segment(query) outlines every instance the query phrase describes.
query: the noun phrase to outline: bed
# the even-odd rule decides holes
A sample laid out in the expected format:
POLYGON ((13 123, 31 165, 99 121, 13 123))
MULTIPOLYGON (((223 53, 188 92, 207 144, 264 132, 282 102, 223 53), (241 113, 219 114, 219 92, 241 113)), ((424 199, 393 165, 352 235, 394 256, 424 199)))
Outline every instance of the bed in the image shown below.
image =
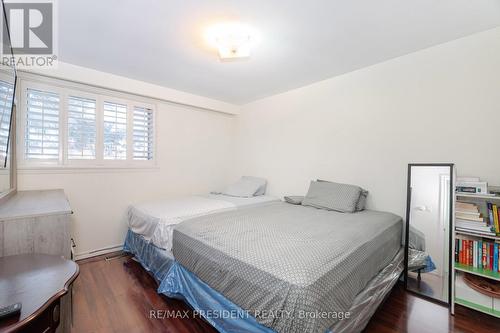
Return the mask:
POLYGON ((128 226, 131 231, 139 235, 143 236, 145 240, 150 241, 158 247, 170 251, 172 247, 172 234, 174 226, 187 219, 214 213, 233 210, 243 207, 280 200, 275 197, 264 195, 249 197, 236 197, 220 194, 207 194, 205 195, 197 195, 175 198, 162 198, 142 203, 132 205, 128 208, 127 215, 128 226))
POLYGON ((401 243, 402 220, 398 216, 388 213, 367 210, 351 214, 347 214, 280 202, 269 202, 187 219, 173 228, 172 252, 159 248, 142 236, 130 230, 124 246, 125 251, 133 253, 141 263, 159 282, 158 291, 168 296, 184 299, 221 332, 356 332, 363 329, 371 316, 398 279, 403 269, 401 243), (213 314, 231 313, 231 318, 213 314))

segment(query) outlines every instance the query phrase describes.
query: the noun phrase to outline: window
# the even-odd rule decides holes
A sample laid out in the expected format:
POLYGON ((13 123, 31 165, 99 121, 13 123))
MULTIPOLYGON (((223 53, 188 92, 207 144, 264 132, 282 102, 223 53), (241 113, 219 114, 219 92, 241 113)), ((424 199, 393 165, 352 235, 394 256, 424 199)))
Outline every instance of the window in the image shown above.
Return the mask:
POLYGON ((124 160, 127 156, 127 106, 121 104, 108 102, 104 102, 104 159, 124 160))
POLYGON ((133 114, 133 159, 138 160, 151 160, 153 157, 153 114, 152 110, 144 107, 139 107, 135 106, 133 114))
MULTIPOLYGON (((155 157, 154 127, 155 123, 155 111, 153 105, 126 97, 122 94, 77 84, 67 88, 62 83, 57 86, 20 80, 21 93, 20 123, 25 125, 20 128, 19 153, 24 158, 19 161, 20 167, 107 167, 132 167, 153 166, 155 157)), ((0 117, 2 110, 2 84, 0 80, 0 117)), ((2 140, 2 126, 0 122, 0 147, 2 140)))
POLYGON ((67 155, 68 159, 95 159, 96 155, 96 100, 72 96, 71 96, 68 99, 68 113, 67 117, 68 127, 68 151, 67 155))
POLYGON ((10 122, 12 104, 13 84, 5 81, 0 81, 0 163, 5 160, 5 157, 7 153, 8 137, 9 136, 10 122))
POLYGON ((26 109, 25 152, 26 159, 41 159, 54 160, 59 158, 59 120, 60 98, 58 94, 39 90, 27 89, 26 109))

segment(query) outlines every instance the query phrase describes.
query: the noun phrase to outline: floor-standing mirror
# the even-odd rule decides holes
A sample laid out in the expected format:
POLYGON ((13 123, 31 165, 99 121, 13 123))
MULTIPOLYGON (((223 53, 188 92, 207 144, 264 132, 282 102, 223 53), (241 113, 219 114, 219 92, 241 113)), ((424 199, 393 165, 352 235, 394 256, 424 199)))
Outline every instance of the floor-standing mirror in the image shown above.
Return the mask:
POLYGON ((451 240, 451 222, 453 215, 453 186, 454 168, 453 164, 409 164, 408 169, 407 212, 406 216, 405 269, 405 284, 407 289, 411 291, 449 305, 450 301, 451 278, 450 280, 451 266, 450 248, 451 240))

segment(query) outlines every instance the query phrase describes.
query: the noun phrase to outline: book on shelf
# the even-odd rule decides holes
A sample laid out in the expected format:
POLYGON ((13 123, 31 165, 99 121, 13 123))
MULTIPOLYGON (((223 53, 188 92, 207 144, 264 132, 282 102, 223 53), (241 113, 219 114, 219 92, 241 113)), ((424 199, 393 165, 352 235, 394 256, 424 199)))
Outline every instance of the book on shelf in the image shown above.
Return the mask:
POLYGON ((483 215, 479 212, 475 211, 470 211, 457 209, 456 211, 456 215, 458 215, 462 216, 467 219, 468 218, 473 218, 475 219, 483 217, 481 216, 483 215))
POLYGON ((488 215, 488 222, 489 220, 488 225, 492 226, 491 225, 492 221, 494 221, 492 206, 492 204, 488 202, 485 204, 487 205, 488 215))
POLYGON ((459 220, 459 219, 455 221, 455 226, 458 227, 474 229, 479 230, 487 231, 491 231, 491 227, 486 224, 485 222, 481 223, 476 222, 472 222, 464 220, 459 220))
POLYGON ((483 219, 482 221, 478 221, 463 219, 458 217, 454 220, 464 224, 468 224, 472 226, 489 226, 488 222, 483 219))
POLYGON ((499 251, 498 245, 499 244, 495 242, 493 245, 494 246, 493 253, 495 254, 494 257, 493 271, 499 272, 498 260, 499 262, 499 254, 498 249, 499 251))
POLYGON ((479 237, 460 236, 455 239, 455 262, 474 268, 488 270, 494 272, 500 272, 499 262, 500 250, 500 246, 499 241, 486 240, 479 237))
POLYGON ((456 218, 458 219, 470 221, 480 222, 484 222, 484 220, 480 215, 480 214, 476 216, 473 215, 456 212, 456 218))
POLYGON ((499 217, 500 215, 500 207, 493 203, 487 202, 486 205, 487 205, 488 213, 488 224, 496 234, 500 234, 500 221, 499 217))
POLYGON ((496 235, 494 233, 490 231, 486 232, 480 231, 477 230, 464 228, 456 227, 455 230, 459 232, 462 232, 472 234, 476 236, 485 237, 492 237, 496 235))
POLYGON ((455 229, 459 231, 466 232, 471 232, 478 233, 484 236, 495 236, 495 232, 491 231, 492 227, 489 223, 489 219, 485 219, 482 215, 479 208, 477 204, 471 203, 458 201, 456 202, 455 223, 455 229))
POLYGON ((472 203, 457 201, 456 204, 456 209, 457 211, 472 212, 479 212, 478 206, 472 203))

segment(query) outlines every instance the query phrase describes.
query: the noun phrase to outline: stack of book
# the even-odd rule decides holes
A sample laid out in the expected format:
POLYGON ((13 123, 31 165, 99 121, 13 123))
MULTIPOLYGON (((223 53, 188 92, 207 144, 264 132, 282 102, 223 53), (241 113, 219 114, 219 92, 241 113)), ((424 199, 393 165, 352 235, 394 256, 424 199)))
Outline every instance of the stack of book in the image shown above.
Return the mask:
POLYGON ((495 236, 495 232, 493 232, 490 224, 482 216, 477 205, 473 203, 470 203, 457 201, 456 204, 455 225, 455 229, 458 231, 470 232, 476 234, 486 236, 495 236))
POLYGON ((465 236, 460 236, 455 239, 455 262, 475 268, 489 270, 495 272, 500 272, 499 261, 499 242, 480 240, 465 236))
POLYGON ((499 219, 500 213, 500 208, 496 206, 498 205, 497 204, 493 204, 488 202, 487 204, 489 219, 488 225, 495 234, 500 234, 500 223, 499 219))

